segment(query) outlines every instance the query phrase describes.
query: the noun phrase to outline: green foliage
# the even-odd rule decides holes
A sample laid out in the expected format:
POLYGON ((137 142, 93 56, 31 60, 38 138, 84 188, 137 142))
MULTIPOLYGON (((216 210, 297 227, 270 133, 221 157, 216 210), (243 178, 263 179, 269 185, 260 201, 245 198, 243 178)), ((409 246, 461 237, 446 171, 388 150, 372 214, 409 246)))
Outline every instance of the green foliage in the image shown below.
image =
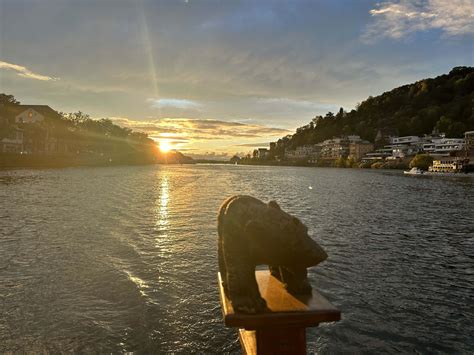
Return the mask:
POLYGON ((373 169, 379 169, 383 168, 384 164, 384 162, 380 161, 373 163, 369 166, 373 169))
POLYGON ((338 136, 356 134, 373 143, 378 132, 396 134, 401 136, 408 135, 422 135, 431 133, 434 128, 450 137, 461 137, 466 130, 474 130, 474 115, 471 104, 474 100, 474 67, 456 67, 448 74, 431 79, 425 79, 415 83, 399 87, 375 97, 369 97, 358 105, 354 111, 346 112, 341 108, 336 115, 330 112, 323 116, 317 116, 309 124, 297 129, 296 133, 278 140, 274 155, 281 155, 285 148, 292 149, 305 144, 314 144, 338 136))
POLYGON ((365 161, 367 162, 362 162, 358 164, 359 169, 360 168, 363 168, 368 169, 366 168, 371 168, 371 165, 375 162, 371 161, 365 161))
POLYGON ((355 159, 351 157, 352 158, 348 158, 346 162, 346 166, 349 168, 356 168, 358 167, 358 163, 355 159))
POLYGON ((345 168, 347 167, 347 163, 345 158, 341 157, 337 158, 334 162, 334 166, 340 168, 345 168))
POLYGON ((433 161, 433 157, 427 154, 417 154, 410 162, 409 167, 411 168, 416 167, 423 170, 428 170, 428 167, 432 165, 433 161))
POLYGON ((241 159, 239 156, 235 155, 231 157, 230 160, 229 160, 231 164, 239 163, 241 159))
POLYGON ((14 96, 2 93, 0 93, 0 107, 11 106, 15 106, 20 104, 20 102, 16 100, 14 96))
POLYGON ((35 152, 46 152, 46 141, 54 138, 56 153, 90 155, 113 159, 126 162, 137 162, 161 160, 175 160, 181 162, 184 158, 176 153, 170 153, 165 157, 161 156, 154 141, 148 137, 145 133, 135 132, 128 128, 118 126, 111 120, 107 118, 96 120, 81 111, 67 114, 61 113, 47 117, 42 122, 23 124, 14 124, 12 121, 17 111, 13 109, 20 103, 12 95, 0 94, 0 138, 14 126, 18 126, 23 132, 25 146, 35 152))

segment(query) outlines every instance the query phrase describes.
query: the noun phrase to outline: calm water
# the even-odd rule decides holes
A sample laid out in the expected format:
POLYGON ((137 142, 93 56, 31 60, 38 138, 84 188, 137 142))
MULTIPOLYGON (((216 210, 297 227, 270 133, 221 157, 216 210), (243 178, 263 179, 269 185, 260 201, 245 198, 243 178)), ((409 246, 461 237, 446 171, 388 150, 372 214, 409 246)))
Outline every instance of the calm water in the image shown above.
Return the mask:
POLYGON ((329 260, 310 271, 311 283, 344 312, 342 321, 308 331, 308 351, 327 353, 371 352, 472 353, 474 344, 474 178, 407 177, 399 172, 363 170, 226 166, 146 166, 141 167, 85 168, 0 171, 0 351, 69 351, 96 352, 215 353, 240 351, 236 331, 223 327, 216 284, 216 213, 221 202, 227 196, 238 193, 250 194, 265 200, 276 199, 284 209, 303 219, 316 240, 327 249, 329 260))

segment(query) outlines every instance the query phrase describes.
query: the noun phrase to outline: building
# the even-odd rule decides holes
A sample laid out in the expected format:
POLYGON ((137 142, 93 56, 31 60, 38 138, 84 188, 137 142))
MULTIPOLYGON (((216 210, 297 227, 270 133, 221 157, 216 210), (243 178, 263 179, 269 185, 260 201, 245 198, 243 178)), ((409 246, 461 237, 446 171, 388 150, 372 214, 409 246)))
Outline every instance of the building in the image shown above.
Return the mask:
POLYGON ((422 143, 422 151, 423 151, 429 154, 439 154, 448 156, 450 152, 457 151, 461 151, 465 149, 465 140, 461 138, 431 138, 429 143, 422 143))
POLYGON ((0 152, 21 153, 38 153, 42 154, 49 153, 68 153, 68 143, 63 139, 55 137, 50 133, 54 125, 49 124, 47 120, 54 120, 62 118, 59 114, 50 107, 46 105, 16 105, 11 108, 7 117, 2 118, 8 122, 8 135, 0 140, 0 152))
POLYGON ((384 146, 374 152, 368 153, 365 155, 364 160, 387 159, 403 159, 407 157, 413 156, 419 153, 426 153, 431 155, 444 156, 450 156, 454 152, 464 151, 465 147, 465 139, 459 138, 445 138, 444 134, 433 133, 432 135, 427 135, 423 137, 414 136, 392 137, 389 138, 390 144, 384 146))
POLYGON ((395 159, 400 159, 404 158, 408 156, 412 156, 416 154, 422 150, 421 145, 423 141, 420 137, 416 136, 404 136, 400 137, 390 137, 390 144, 384 146, 384 149, 391 149, 392 151, 391 157, 395 159))
POLYGON ((381 148, 372 152, 366 153, 362 159, 362 161, 371 161, 384 160, 387 158, 392 157, 393 152, 393 148, 381 148))
POLYGON ((319 144, 314 144, 312 145, 307 145, 296 147, 296 149, 292 150, 285 150, 285 158, 291 160, 301 160, 305 159, 310 160, 314 160, 318 159, 320 151, 321 151, 321 145, 319 144))
POLYGON ((349 143, 349 153, 348 158, 358 161, 362 159, 366 154, 373 151, 374 149, 374 144, 371 143, 367 141, 362 141, 362 140, 358 142, 349 143))
POLYGON ((13 126, 7 136, 0 140, 0 152, 7 153, 19 153, 23 152, 23 130, 13 126))
POLYGON ((417 136, 404 136, 400 137, 393 137, 390 139, 390 143, 393 145, 413 145, 419 143, 421 140, 421 138, 417 136))
POLYGON ((257 158, 262 159, 266 158, 269 154, 269 149, 265 148, 259 148, 255 151, 257 151, 256 156, 257 158))
POLYGON ((349 143, 350 141, 346 138, 336 138, 323 141, 320 155, 320 159, 327 160, 334 160, 340 158, 346 158, 349 154, 349 143))
POLYGON ((50 107, 46 105, 19 105, 15 107, 16 112, 15 119, 15 123, 26 123, 24 124, 33 123, 37 123, 43 121, 48 117, 51 118, 56 118, 60 115, 50 107))

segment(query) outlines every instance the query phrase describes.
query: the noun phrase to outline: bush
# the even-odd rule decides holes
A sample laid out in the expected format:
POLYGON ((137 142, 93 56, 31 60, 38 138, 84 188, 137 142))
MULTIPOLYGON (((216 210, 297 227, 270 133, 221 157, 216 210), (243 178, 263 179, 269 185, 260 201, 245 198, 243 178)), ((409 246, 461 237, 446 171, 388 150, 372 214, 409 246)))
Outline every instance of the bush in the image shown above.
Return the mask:
POLYGON ((346 163, 346 159, 342 158, 344 157, 340 157, 336 159, 334 163, 334 166, 340 168, 345 168, 347 167, 346 163))
POLYGON ((416 167, 422 170, 428 170, 428 167, 432 165, 433 161, 433 159, 430 155, 426 154, 417 154, 410 162, 409 167, 411 168, 416 167))
POLYGON ((367 168, 365 169, 371 168, 371 165, 375 162, 371 161, 365 161, 367 162, 362 162, 358 164, 358 167, 361 168, 367 168))
POLYGON ((384 162, 380 161, 373 163, 370 167, 373 169, 382 169, 384 166, 384 162))

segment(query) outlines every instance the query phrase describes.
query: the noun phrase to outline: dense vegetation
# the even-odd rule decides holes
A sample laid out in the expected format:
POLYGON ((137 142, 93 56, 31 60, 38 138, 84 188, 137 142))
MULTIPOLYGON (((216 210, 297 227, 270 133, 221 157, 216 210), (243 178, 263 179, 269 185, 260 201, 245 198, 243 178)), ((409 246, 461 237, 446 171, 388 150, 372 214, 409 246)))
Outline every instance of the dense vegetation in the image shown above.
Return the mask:
POLYGON ((330 112, 324 116, 317 116, 307 125, 297 129, 295 134, 280 139, 271 153, 275 155, 282 155, 285 148, 292 149, 300 145, 318 143, 336 136, 355 134, 360 136, 364 139, 374 142, 378 132, 389 135, 420 135, 429 134, 435 129, 446 134, 447 137, 461 137, 465 131, 474 129, 474 115, 473 111, 474 93, 474 67, 456 67, 451 70, 449 74, 439 76, 433 79, 425 79, 412 84, 399 87, 376 97, 370 97, 361 103, 352 111, 346 112, 341 108, 337 114, 330 112))
POLYGON ((433 157, 427 154, 417 154, 411 161, 409 167, 411 168, 416 167, 423 170, 428 170, 429 166, 431 166, 433 162, 433 157))
POLYGON ((89 160, 98 162, 103 161, 111 163, 141 163, 164 162, 175 162, 185 157, 181 154, 172 152, 165 155, 160 153, 155 142, 144 133, 135 132, 128 128, 120 127, 107 118, 96 120, 81 112, 65 114, 55 112, 47 117, 41 122, 24 124, 14 122, 14 117, 18 113, 19 103, 12 95, 0 94, 0 119, 0 139, 8 136, 16 126, 23 131, 23 139, 33 152, 43 152, 48 142, 54 141, 54 150, 49 152, 55 154, 88 156, 89 160))

